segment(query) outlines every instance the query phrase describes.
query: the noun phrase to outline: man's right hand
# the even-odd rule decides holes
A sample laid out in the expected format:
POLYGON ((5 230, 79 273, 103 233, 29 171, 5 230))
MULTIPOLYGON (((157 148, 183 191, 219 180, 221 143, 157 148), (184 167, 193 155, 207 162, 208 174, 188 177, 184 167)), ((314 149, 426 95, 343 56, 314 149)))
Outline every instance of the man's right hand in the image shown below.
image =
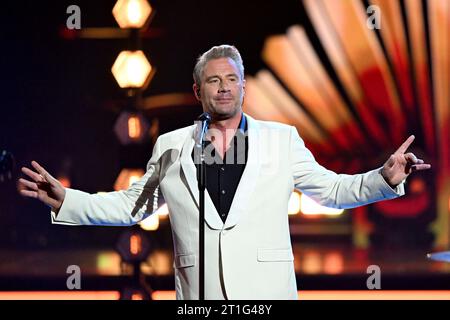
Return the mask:
POLYGON ((58 180, 53 177, 41 166, 36 161, 32 161, 31 163, 36 172, 26 167, 22 167, 22 172, 28 176, 32 181, 21 178, 19 180, 19 191, 22 196, 39 199, 41 201, 51 207, 54 212, 58 212, 64 200, 66 191, 62 184, 58 180))

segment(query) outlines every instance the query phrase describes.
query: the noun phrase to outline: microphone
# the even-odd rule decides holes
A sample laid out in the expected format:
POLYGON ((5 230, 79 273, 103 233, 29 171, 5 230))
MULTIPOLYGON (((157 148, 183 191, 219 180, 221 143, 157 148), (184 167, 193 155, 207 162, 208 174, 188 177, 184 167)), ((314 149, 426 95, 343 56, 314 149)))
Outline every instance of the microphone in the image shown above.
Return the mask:
POLYGON ((198 117, 196 122, 198 123, 196 141, 196 146, 197 148, 201 148, 207 131, 212 118, 211 119, 211 115, 207 112, 204 112, 198 117))

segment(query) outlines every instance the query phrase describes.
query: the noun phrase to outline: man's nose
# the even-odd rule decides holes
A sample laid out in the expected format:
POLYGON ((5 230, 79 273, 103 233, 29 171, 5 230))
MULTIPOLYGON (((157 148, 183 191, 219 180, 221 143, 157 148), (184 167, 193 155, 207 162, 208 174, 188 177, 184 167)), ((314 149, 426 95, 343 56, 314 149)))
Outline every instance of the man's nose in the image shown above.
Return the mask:
POLYGON ((227 83, 223 82, 221 82, 218 90, 220 92, 226 92, 230 91, 230 90, 227 83))

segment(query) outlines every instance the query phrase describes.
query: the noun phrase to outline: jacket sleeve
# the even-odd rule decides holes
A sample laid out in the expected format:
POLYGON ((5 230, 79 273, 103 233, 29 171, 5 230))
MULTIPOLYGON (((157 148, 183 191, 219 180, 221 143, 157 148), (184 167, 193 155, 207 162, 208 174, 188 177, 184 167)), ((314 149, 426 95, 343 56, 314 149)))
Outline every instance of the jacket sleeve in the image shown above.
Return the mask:
POLYGON ((295 128, 291 126, 290 141, 290 160, 295 188, 313 199, 321 205, 329 207, 343 209, 356 207, 382 200, 392 199, 400 196, 404 194, 404 181, 393 189, 390 187, 381 174, 381 167, 361 174, 348 175, 346 174, 338 174, 325 168, 317 163, 313 155, 306 147, 295 128))
POLYGON ((147 170, 145 174, 142 178, 135 182, 126 190, 105 193, 103 194, 91 194, 74 189, 66 188, 66 194, 62 205, 58 213, 51 211, 51 219, 53 224, 74 225, 100 225, 121 226, 132 225, 144 219, 157 209, 153 207, 154 199, 157 204, 160 164, 159 166, 160 148, 159 138, 154 147, 152 156, 147 165, 147 170))

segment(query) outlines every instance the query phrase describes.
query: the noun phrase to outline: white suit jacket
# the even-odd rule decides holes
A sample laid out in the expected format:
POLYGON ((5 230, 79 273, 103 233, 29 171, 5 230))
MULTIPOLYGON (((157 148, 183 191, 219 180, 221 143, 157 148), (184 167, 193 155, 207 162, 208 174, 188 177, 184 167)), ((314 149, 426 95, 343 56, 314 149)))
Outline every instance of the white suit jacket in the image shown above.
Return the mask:
MULTIPOLYGON (((361 174, 351 175, 337 174, 326 169, 317 163, 294 127, 278 123, 255 120, 248 116, 248 156, 247 163, 234 197, 226 222, 222 222, 208 193, 205 197, 205 299, 297 299, 297 291, 288 221, 288 200, 295 187, 323 205, 336 208, 350 208, 381 200, 394 198, 404 194, 404 187, 401 183, 394 191, 380 174, 380 168, 361 174)), ((66 197, 57 215, 52 211, 52 223, 75 225, 132 225, 152 214, 155 189, 159 185, 169 209, 174 245, 175 282, 177 299, 198 299, 198 191, 195 167, 191 157, 194 144, 195 126, 189 126, 161 135, 156 143, 145 175, 126 190, 104 194, 90 194, 72 189, 66 189, 66 197)))

